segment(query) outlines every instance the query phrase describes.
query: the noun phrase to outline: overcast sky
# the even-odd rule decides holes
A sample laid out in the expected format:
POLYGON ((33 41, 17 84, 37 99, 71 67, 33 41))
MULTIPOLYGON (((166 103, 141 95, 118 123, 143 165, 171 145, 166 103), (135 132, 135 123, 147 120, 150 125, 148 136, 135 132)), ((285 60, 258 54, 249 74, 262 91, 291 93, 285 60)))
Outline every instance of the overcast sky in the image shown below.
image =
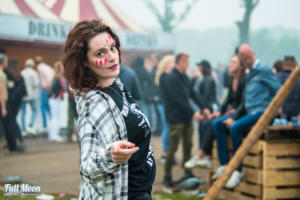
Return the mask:
MULTIPOLYGON (((235 22, 243 18, 243 10, 241 7, 241 0, 199 0, 192 9, 184 22, 176 29, 197 29, 203 31, 220 27, 230 27, 235 26, 235 22)), ((264 27, 268 27, 283 26, 281 27, 300 29, 300 0, 261 0, 258 6, 254 11, 252 16, 251 27, 254 29, 258 29, 264 27)), ((116 5, 122 9, 139 24, 145 26, 145 28, 158 28, 159 26, 157 20, 143 3, 142 0, 112 0, 116 5)), ((164 0, 151 0, 162 8, 164 0)), ((178 4, 176 8, 176 12, 180 12, 182 5, 178 4)))

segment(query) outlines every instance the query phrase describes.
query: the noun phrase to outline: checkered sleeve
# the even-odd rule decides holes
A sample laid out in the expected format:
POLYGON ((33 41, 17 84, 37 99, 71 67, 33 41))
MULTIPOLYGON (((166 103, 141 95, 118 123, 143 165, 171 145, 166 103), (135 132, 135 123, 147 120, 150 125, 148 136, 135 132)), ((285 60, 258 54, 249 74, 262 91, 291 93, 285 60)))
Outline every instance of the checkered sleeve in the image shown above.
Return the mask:
POLYGON ((105 107, 99 102, 84 102, 85 109, 80 109, 82 110, 79 114, 79 133, 81 148, 81 160, 80 171, 82 176, 90 183, 95 183, 100 181, 104 179, 108 175, 113 173, 120 166, 113 161, 110 151, 113 142, 112 137, 108 137, 111 131, 107 131, 111 125, 104 122, 107 114, 105 110, 109 109, 105 107), (95 105, 95 107, 92 106, 95 105))

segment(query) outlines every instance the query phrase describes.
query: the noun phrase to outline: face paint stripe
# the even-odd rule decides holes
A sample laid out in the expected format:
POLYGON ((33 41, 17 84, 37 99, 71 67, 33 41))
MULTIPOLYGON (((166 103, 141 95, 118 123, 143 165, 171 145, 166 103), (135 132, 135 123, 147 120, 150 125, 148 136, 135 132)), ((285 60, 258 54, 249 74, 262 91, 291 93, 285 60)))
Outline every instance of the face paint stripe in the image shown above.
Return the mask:
POLYGON ((99 62, 99 66, 100 68, 102 64, 102 60, 100 60, 99 62))
POLYGON ((97 59, 95 62, 96 68, 97 66, 97 59))
POLYGON ((105 64, 107 63, 107 58, 106 56, 104 60, 105 64))

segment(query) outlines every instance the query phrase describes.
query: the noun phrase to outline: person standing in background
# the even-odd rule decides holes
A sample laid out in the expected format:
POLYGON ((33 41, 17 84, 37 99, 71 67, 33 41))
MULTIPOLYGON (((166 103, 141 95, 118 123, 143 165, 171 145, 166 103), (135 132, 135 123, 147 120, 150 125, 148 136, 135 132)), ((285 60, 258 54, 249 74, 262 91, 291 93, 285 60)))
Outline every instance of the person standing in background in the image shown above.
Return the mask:
POLYGON ((13 131, 15 131, 15 134, 21 144, 23 143, 23 139, 20 128, 17 122, 17 115, 20 109, 23 97, 26 96, 27 92, 24 80, 21 74, 18 59, 14 57, 10 57, 8 61, 8 67, 3 71, 5 72, 7 77, 8 97, 8 103, 10 107, 12 120, 13 124, 13 131))
MULTIPOLYGON (((191 158, 193 128, 192 120, 202 121, 205 117, 203 115, 193 109, 189 102, 190 97, 202 108, 202 104, 193 90, 191 86, 190 81, 187 75, 185 74, 189 66, 189 56, 185 53, 181 53, 176 55, 175 63, 176 63, 175 67, 165 80, 166 82, 162 88, 163 100, 166 110, 166 115, 169 128, 170 143, 169 148, 167 153, 167 157, 164 169, 164 178, 163 183, 168 186, 173 186, 174 184, 172 180, 172 167, 174 159, 174 156, 178 148, 180 140, 182 139, 183 149, 183 161, 182 165, 191 158)), ((192 177, 192 173, 190 169, 185 169, 185 174, 181 180, 185 178, 192 177)))
POLYGON ((41 108, 43 123, 44 132, 47 132, 47 112, 50 117, 51 115, 48 99, 49 93, 49 92, 51 88, 52 81, 55 73, 52 67, 51 67, 45 63, 43 61, 42 57, 38 56, 35 59, 36 64, 37 66, 37 70, 39 75, 41 86, 41 108))
MULTIPOLYGON (((161 88, 165 87, 164 85, 168 75, 169 74, 171 73, 175 65, 175 56, 173 55, 167 55, 162 58, 157 67, 155 79, 155 83, 157 87, 161 88)), ((165 109, 165 105, 162 104, 168 100, 164 101, 162 99, 163 95, 162 93, 161 95, 162 91, 160 91, 160 100, 158 104, 157 105, 159 113, 159 117, 162 128, 162 155, 160 161, 165 164, 169 143, 169 135, 168 124, 166 118, 165 109)))
POLYGON ((26 90, 27 90, 27 94, 23 99, 21 106, 21 115, 22 127, 22 131, 24 131, 31 134, 37 134, 36 129, 34 129, 34 126, 37 114, 37 102, 39 91, 39 78, 38 74, 33 68, 35 64, 33 59, 30 58, 25 61, 25 69, 22 70, 21 73, 25 82, 26 90), (31 109, 31 116, 29 126, 30 127, 26 128, 26 123, 25 119, 26 115, 26 108, 27 104, 29 104, 31 109))
POLYGON ((120 67, 120 72, 119 77, 120 79, 123 83, 125 87, 128 91, 136 101, 141 100, 142 96, 141 85, 140 87, 140 82, 135 72, 136 71, 134 71, 123 64, 121 62, 120 67))
POLYGON ((17 151, 24 151, 24 146, 20 145, 17 145, 15 132, 13 131, 13 127, 12 112, 11 112, 9 104, 7 103, 8 99, 7 84, 7 79, 6 75, 3 71, 7 66, 7 57, 5 52, 6 51, 1 49, 0 54, 0 119, 2 122, 4 130, 4 133, 10 152, 17 151))
POLYGON ((49 127, 48 138, 49 141, 56 141, 60 142, 63 140, 60 136, 59 134, 60 122, 60 111, 61 101, 64 97, 64 88, 65 90, 64 84, 65 86, 64 70, 63 66, 61 62, 57 61, 54 65, 54 68, 56 72, 56 75, 52 82, 51 87, 51 89, 49 93, 49 103, 51 114, 49 127))

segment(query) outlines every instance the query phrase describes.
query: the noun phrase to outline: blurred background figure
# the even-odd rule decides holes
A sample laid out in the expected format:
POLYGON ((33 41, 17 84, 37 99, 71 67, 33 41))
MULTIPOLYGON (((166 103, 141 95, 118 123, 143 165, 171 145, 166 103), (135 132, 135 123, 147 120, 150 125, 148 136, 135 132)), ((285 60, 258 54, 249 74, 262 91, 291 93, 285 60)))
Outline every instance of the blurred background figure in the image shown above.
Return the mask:
POLYGON ((40 85, 38 73, 32 68, 36 65, 35 64, 33 59, 30 58, 25 61, 25 67, 21 72, 21 74, 25 82, 26 89, 27 93, 27 95, 23 97, 23 100, 21 106, 21 113, 22 131, 31 134, 35 134, 38 132, 37 131, 34 126, 35 126, 35 123, 37 115, 37 101, 39 93, 39 83, 40 85), (26 110, 27 105, 29 105, 31 109, 31 115, 29 125, 27 128, 26 124, 26 120, 25 120, 28 113, 26 110))
POLYGON ((283 65, 283 61, 281 60, 277 60, 273 65, 272 70, 274 74, 276 74, 282 71, 283 65))
POLYGON ((8 102, 9 98, 8 90, 7 85, 8 87, 8 79, 4 71, 7 67, 8 63, 8 59, 5 50, 1 49, 0 54, 0 110, 1 112, 0 119, 2 123, 3 127, 4 134, 6 139, 8 148, 9 148, 10 152, 17 151, 23 151, 25 147, 21 144, 17 144, 16 138, 17 136, 16 123, 14 118, 13 117, 13 113, 8 102))
POLYGON ((167 100, 163 100, 163 91, 159 88, 162 87, 162 88, 167 86, 165 86, 165 81, 167 77, 172 71, 175 65, 175 56, 173 55, 165 55, 160 61, 156 69, 155 84, 160 90, 158 91, 160 92, 159 96, 160 100, 157 104, 157 106, 159 113, 159 120, 160 118, 159 124, 161 124, 162 130, 162 139, 162 152, 160 160, 160 162, 165 163, 169 144, 169 137, 168 124, 166 118, 165 109, 165 105, 163 105, 163 102, 167 102, 167 100))
POLYGON ((47 132, 47 113, 50 117, 51 115, 50 109, 49 105, 48 98, 51 87, 52 81, 54 77, 54 71, 50 66, 43 62, 43 61, 42 57, 38 56, 35 59, 36 67, 39 75, 41 86, 41 108, 43 123, 43 128, 42 132, 47 132))
POLYGON ((141 101, 137 101, 140 105, 143 112, 144 112, 148 119, 150 123, 152 129, 153 119, 153 118, 151 114, 151 104, 153 101, 153 93, 152 88, 153 90, 153 84, 154 84, 150 73, 151 69, 151 63, 143 57, 141 56, 137 56, 133 62, 132 61, 131 67, 135 72, 137 75, 140 82, 139 83, 141 87, 142 93, 143 91, 141 101))
POLYGON ((141 100, 142 96, 142 92, 141 90, 140 83, 139 79, 134 71, 123 64, 120 64, 120 72, 119 77, 121 80, 125 87, 135 100, 141 100))
POLYGON ((62 63, 59 61, 54 64, 54 68, 56 72, 55 78, 53 80, 51 85, 51 89, 49 93, 49 103, 51 114, 49 127, 48 138, 49 141, 56 141, 60 142, 64 140, 62 138, 59 134, 60 126, 60 118, 61 108, 60 110, 61 103, 64 97, 64 93, 66 88, 65 85, 66 84, 64 76, 64 69, 62 63))
MULTIPOLYGON (((285 118, 290 121, 293 116, 297 116, 300 112, 300 80, 298 80, 298 81, 291 91, 286 99, 283 104, 282 109, 282 117, 285 118)), ((284 83, 291 73, 295 67, 296 67, 297 63, 294 56, 285 56, 282 65, 282 69, 277 74, 278 78, 283 85, 284 83)))
MULTIPOLYGON (((211 118, 212 118, 211 114, 216 108, 218 104, 217 97, 217 88, 216 83, 212 75, 212 68, 210 64, 207 60, 203 60, 197 63, 198 69, 201 73, 203 78, 197 90, 198 92, 199 98, 202 104, 203 113, 205 117, 205 121, 198 122, 198 133, 199 137, 198 141, 199 149, 197 155, 195 156, 185 163, 185 167, 190 169, 196 166, 196 165, 209 168, 212 166, 211 160, 213 139, 214 139, 211 127, 211 118)), ((193 80, 192 84, 195 84, 195 79, 199 77, 195 76, 193 80)))
POLYGON ((22 76, 21 75, 18 59, 14 57, 10 57, 8 61, 8 66, 5 70, 6 76, 7 76, 8 96, 8 103, 11 109, 11 113, 13 124, 13 129, 20 143, 22 143, 23 139, 21 131, 19 126, 17 122, 17 115, 20 109, 23 97, 27 95, 27 92, 24 80, 22 76))

